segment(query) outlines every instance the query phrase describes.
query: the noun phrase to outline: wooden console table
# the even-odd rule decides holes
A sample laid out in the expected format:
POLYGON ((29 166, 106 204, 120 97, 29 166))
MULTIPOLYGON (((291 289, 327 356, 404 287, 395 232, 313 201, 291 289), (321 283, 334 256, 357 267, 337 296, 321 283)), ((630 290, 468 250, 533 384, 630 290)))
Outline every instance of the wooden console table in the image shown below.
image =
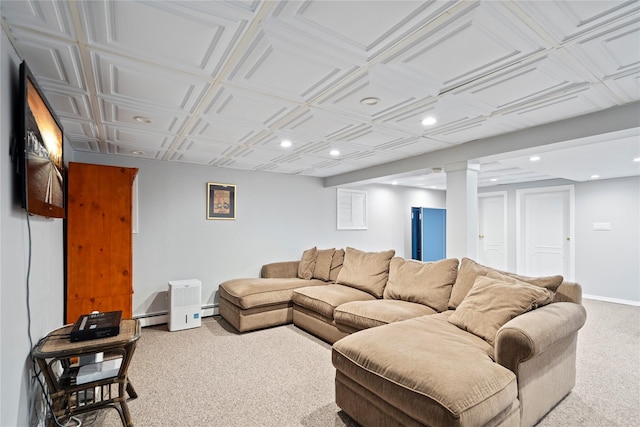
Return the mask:
MULTIPOLYGON (((127 371, 140 335, 139 321, 132 319, 121 320, 119 336, 76 342, 71 342, 69 335, 74 325, 68 325, 51 332, 37 344, 32 353, 45 378, 53 410, 53 415, 58 419, 63 419, 82 413, 108 407, 114 407, 119 413, 124 426, 133 426, 127 403, 127 395, 135 399, 137 395, 128 377, 127 371), (104 353, 104 362, 111 361, 121 358, 119 370, 111 377, 92 380, 85 379, 85 383, 77 384, 77 377, 80 367, 78 362, 81 356, 87 357, 98 353, 104 353)), ((56 424, 53 417, 48 424, 52 426, 56 424)))

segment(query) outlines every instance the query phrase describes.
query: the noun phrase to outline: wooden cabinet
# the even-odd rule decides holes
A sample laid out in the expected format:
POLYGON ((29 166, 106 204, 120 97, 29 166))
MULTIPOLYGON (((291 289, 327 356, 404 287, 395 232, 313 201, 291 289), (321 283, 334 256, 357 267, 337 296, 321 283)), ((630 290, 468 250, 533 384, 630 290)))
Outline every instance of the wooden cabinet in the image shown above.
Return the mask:
POLYGON ((139 169, 78 163, 71 162, 68 169, 68 195, 66 229, 66 322, 71 323, 76 321, 80 315, 96 310, 101 312, 121 310, 124 319, 132 317, 132 197, 133 181, 139 169))

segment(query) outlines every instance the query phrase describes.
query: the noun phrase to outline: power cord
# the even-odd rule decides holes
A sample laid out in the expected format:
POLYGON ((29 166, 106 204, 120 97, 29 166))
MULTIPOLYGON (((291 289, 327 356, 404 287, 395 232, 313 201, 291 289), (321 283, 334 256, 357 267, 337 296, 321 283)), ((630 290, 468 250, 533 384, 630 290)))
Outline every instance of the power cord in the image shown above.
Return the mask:
MULTIPOLYGON (((38 382, 48 408, 56 425, 60 427, 72 427, 67 424, 61 424, 57 417, 56 417, 50 400, 47 396, 47 392, 41 378, 41 372, 38 368, 35 359, 32 354, 33 347, 33 340, 31 332, 31 318, 30 295, 30 280, 32 257, 32 241, 30 221, 30 214, 25 210, 28 233, 28 254, 26 280, 26 298, 28 339, 30 347, 30 359, 32 366, 33 376, 38 382)), ((75 427, 79 427, 82 425, 82 421, 76 417, 70 417, 69 421, 75 421, 76 423, 75 427)), ((35 401, 29 401, 29 408, 35 408, 35 401)), ((39 424, 40 419, 38 413, 37 415, 39 424)), ((41 338, 38 343, 39 344, 44 338, 41 338)), ((66 335, 64 334, 59 334, 59 336, 66 335)))

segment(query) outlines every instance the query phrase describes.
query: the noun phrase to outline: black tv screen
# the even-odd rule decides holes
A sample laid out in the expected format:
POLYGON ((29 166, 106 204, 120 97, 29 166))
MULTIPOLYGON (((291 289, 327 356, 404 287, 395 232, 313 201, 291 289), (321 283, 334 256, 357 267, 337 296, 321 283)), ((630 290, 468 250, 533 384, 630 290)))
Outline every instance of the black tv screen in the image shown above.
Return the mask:
POLYGON ((22 191, 22 205, 29 213, 52 218, 65 218, 65 173, 63 159, 63 129, 24 60, 20 66, 20 87, 17 136, 19 159, 18 171, 20 175, 22 191))

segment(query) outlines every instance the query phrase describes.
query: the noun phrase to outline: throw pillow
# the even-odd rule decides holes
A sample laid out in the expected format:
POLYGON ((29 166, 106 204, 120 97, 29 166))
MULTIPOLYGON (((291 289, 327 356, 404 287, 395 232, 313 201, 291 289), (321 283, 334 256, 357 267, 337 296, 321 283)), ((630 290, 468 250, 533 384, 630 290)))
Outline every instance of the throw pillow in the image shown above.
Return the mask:
POLYGON ((480 264, 468 258, 462 258, 456 281, 452 289, 451 296, 448 304, 450 309, 454 309, 458 307, 474 284, 475 280, 478 276, 486 276, 491 271, 514 278, 520 281, 540 286, 555 292, 563 280, 563 276, 559 275, 544 277, 528 277, 502 271, 486 266, 480 264))
POLYGON ((312 248, 304 251, 300 262, 298 268, 298 277, 304 279, 308 280, 312 278, 316 262, 317 250, 317 246, 312 248))
POLYGON ((553 298, 553 292, 542 287, 519 281, 509 283, 493 278, 480 276, 476 279, 472 288, 462 302, 448 319, 449 322, 464 330, 482 338, 493 346, 497 332, 505 323, 522 314, 551 302, 553 298))
POLYGON ((340 272, 342 268, 345 254, 345 249, 339 249, 335 251, 332 260, 330 270, 330 275, 329 280, 335 283, 340 272))
POLYGON ((337 283, 355 288, 369 293, 381 299, 388 279, 390 260, 395 255, 395 250, 390 250, 382 252, 364 252, 353 248, 347 247, 342 268, 337 278, 337 283))
POLYGON ((312 278, 319 279, 324 281, 328 281, 330 276, 330 271, 333 257, 335 252, 335 247, 330 249, 318 250, 317 252, 316 261, 313 273, 312 278))
POLYGON ((384 299, 390 299, 401 300, 418 303, 428 306, 439 312, 447 310, 451 290, 457 276, 459 261, 454 258, 425 263, 420 261, 403 259, 395 256, 390 263, 388 282, 384 290, 384 299))

